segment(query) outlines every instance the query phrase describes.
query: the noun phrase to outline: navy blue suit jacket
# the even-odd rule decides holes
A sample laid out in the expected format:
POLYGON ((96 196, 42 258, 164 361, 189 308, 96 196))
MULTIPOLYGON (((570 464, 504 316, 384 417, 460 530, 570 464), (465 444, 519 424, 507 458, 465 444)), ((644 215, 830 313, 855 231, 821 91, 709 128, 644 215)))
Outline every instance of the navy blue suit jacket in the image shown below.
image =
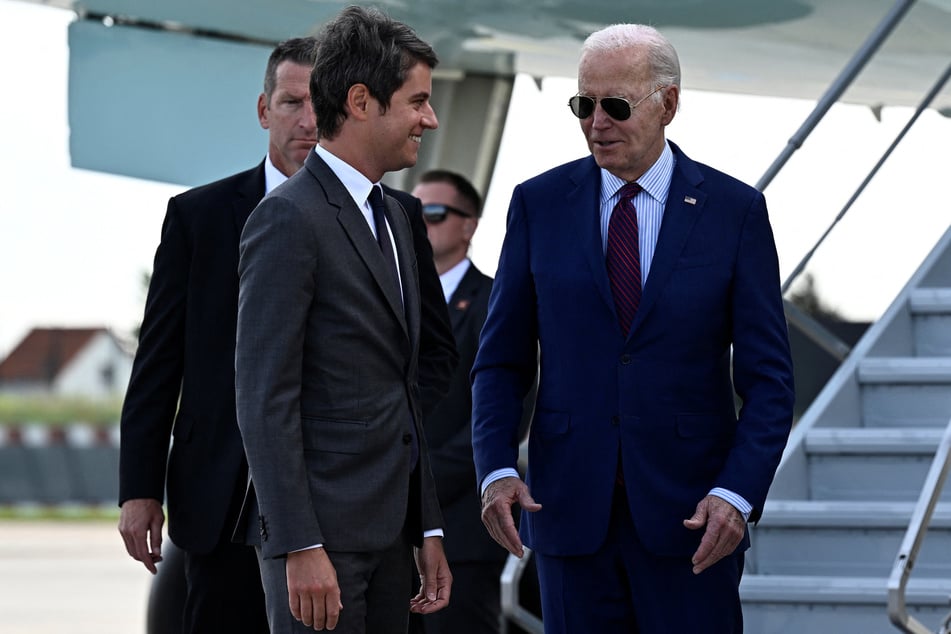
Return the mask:
POLYGON ((786 442, 792 419, 792 369, 780 289, 777 257, 763 194, 727 175, 691 160, 671 143, 677 159, 656 249, 637 315, 626 339, 620 330, 606 270, 599 223, 600 170, 591 156, 563 165, 517 186, 511 199, 507 231, 473 374, 473 445, 479 481, 495 469, 515 466, 522 399, 536 372, 536 341, 540 348, 540 374, 536 408, 530 432, 527 482, 542 511, 523 514, 520 531, 527 546, 547 555, 591 554, 606 537, 619 456, 622 461, 628 500, 638 535, 648 549, 661 555, 689 556, 696 550, 703 532, 682 527, 700 500, 718 485, 740 494, 755 507, 751 519, 757 520, 786 442), (737 416, 734 389, 743 406, 737 416))

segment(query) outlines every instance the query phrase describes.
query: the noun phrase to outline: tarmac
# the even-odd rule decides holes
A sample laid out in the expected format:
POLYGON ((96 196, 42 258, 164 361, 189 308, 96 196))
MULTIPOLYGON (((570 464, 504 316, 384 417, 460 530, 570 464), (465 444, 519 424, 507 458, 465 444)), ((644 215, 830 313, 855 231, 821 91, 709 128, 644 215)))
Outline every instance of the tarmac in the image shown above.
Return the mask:
POLYGON ((0 520, 0 634, 141 634, 145 633, 146 611, 152 575, 138 562, 131 559, 126 552, 114 520, 57 520, 43 521, 21 520, 0 520))

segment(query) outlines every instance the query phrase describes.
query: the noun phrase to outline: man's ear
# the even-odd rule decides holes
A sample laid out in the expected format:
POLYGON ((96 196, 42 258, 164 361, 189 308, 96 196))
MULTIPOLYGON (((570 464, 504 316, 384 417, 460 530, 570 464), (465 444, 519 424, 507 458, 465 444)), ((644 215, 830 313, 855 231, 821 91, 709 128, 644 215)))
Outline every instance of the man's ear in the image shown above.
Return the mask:
POLYGON ((477 228, 479 222, 477 218, 466 218, 463 223, 462 229, 464 237, 469 241, 471 241, 477 228))
POLYGON ((368 88, 365 84, 357 83, 350 87, 347 94, 346 106, 350 116, 358 120, 363 120, 367 119, 369 106, 372 99, 368 88))
POLYGON ((258 97, 257 106, 257 112, 260 124, 263 129, 269 129, 269 124, 267 116, 268 104, 268 99, 265 93, 262 92, 258 97))
POLYGON ((675 85, 671 85, 664 89, 663 98, 662 102, 664 107, 663 122, 664 125, 668 125, 673 119, 677 111, 677 107, 679 102, 679 87, 675 85))

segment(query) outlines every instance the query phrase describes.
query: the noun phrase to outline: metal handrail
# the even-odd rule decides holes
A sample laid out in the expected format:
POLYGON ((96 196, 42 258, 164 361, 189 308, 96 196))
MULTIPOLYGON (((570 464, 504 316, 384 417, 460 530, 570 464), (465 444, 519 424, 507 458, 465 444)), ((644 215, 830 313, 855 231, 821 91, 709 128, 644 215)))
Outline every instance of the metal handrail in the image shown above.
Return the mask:
POLYGON ((509 554, 501 576, 501 602, 503 615, 508 619, 530 634, 543 634, 544 630, 542 621, 519 604, 519 583, 532 555, 532 550, 524 546, 524 553, 522 558, 509 554))
MULTIPOLYGON (((891 623, 907 634, 935 634, 907 612, 906 605, 906 588, 929 524, 939 498, 951 464, 951 421, 949 421, 937 450, 895 561, 888 583, 888 615, 891 623)), ((937 634, 948 634, 951 621, 950 612, 937 634)))
POLYGON ((801 260, 783 283, 782 288, 783 293, 788 291, 792 283, 804 270, 806 266, 820 246, 862 193, 916 122, 920 116, 940 93, 951 77, 951 65, 950 63, 925 95, 908 121, 834 219, 817 241, 801 260))
POLYGON ((755 185, 756 190, 763 191, 778 173, 789 159, 799 148, 829 110, 838 100, 904 17, 916 0, 897 0, 893 7, 863 43, 818 101, 813 111, 802 125, 790 139, 784 149, 755 185))

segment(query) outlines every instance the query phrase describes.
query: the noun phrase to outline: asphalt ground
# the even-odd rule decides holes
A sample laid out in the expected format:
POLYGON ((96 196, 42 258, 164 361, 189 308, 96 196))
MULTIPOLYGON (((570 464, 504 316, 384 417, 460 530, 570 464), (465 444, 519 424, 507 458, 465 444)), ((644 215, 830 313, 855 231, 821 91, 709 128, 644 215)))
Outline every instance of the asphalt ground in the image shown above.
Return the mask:
POLYGON ((126 554, 114 520, 43 520, 0 520, 0 634, 144 634, 149 587, 152 577, 144 567, 126 554))

